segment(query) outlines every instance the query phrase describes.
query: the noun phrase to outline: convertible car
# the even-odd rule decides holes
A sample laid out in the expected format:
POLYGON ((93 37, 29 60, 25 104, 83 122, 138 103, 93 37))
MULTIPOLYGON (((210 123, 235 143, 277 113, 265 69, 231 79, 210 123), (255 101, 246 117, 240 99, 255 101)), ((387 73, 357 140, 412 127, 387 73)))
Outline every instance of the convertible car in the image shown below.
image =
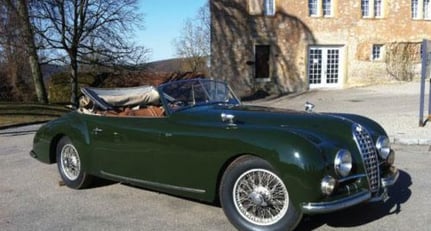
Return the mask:
POLYGON ((327 213, 363 203, 388 199, 387 188, 396 182, 399 173, 394 164, 394 153, 384 129, 375 122, 362 116, 352 114, 318 113, 312 111, 309 104, 304 112, 242 104, 225 82, 207 79, 193 79, 168 82, 157 87, 149 86, 113 89, 83 88, 79 108, 58 119, 49 122, 40 128, 35 136, 31 156, 45 163, 57 163, 61 178, 68 187, 78 189, 91 186, 91 182, 97 177, 130 184, 170 194, 208 202, 220 203, 230 222, 239 230, 285 230, 294 229, 304 214, 327 213))

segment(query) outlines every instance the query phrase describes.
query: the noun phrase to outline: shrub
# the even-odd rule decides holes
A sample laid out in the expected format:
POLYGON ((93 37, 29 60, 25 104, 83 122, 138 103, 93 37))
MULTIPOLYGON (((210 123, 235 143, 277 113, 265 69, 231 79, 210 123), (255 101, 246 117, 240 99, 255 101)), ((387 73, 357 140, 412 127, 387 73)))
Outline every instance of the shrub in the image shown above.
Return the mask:
MULTIPOLYGON (((70 102, 71 94, 71 90, 70 73, 66 72, 62 72, 52 75, 50 81, 48 85, 48 97, 50 103, 65 103, 70 102)), ((83 87, 90 86, 94 83, 96 78, 94 74, 90 73, 78 73, 78 77, 79 87, 83 87)))
POLYGON ((387 73, 392 77, 397 80, 405 81, 409 81, 413 80, 415 73, 415 64, 418 60, 418 43, 400 43, 396 42, 387 45, 385 60, 387 73))

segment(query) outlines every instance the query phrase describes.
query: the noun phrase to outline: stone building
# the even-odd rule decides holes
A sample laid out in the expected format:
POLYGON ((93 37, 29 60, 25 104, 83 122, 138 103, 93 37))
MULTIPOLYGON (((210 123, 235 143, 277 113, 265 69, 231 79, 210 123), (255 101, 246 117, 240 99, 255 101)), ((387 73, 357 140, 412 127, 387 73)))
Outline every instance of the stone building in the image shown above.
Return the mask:
POLYGON ((211 16, 211 75, 229 82, 234 89, 242 96, 249 95, 261 90, 271 94, 283 94, 302 91, 312 88, 341 88, 387 81, 391 79, 408 79, 415 75, 420 58, 421 42, 424 38, 431 39, 431 0, 210 0, 211 16))

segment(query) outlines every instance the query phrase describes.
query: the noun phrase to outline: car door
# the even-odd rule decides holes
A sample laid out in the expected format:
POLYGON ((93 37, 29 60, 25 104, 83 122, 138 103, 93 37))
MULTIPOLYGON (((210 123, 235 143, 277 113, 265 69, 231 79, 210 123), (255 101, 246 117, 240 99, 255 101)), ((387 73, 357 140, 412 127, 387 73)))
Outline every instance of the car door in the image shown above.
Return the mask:
POLYGON ((219 120, 215 123, 187 123, 172 117, 141 118, 137 117, 97 117, 88 122, 93 146, 93 160, 102 175, 110 177, 164 188, 196 193, 204 193, 206 189, 214 185, 220 168, 233 152, 226 150, 239 145, 235 141, 236 129, 226 129, 226 124, 219 120))
POLYGON ((153 170, 157 173, 157 181, 169 185, 176 186, 177 189, 194 193, 203 193, 210 188, 215 186, 220 169, 223 165, 234 153, 238 153, 241 148, 241 143, 236 141, 240 140, 239 129, 235 128, 229 129, 227 124, 221 121, 220 116, 214 115, 212 119, 210 114, 206 119, 194 119, 184 120, 184 117, 173 114, 167 121, 167 125, 162 132, 160 141, 163 145, 163 151, 158 153, 153 160, 156 164, 158 168, 153 170))
POLYGON ((100 116, 92 116, 88 121, 88 127, 90 131, 90 136, 92 144, 93 164, 99 170, 101 174, 112 177, 117 178, 121 177, 133 179, 148 180, 154 180, 156 166, 153 161, 159 153, 163 152, 164 147, 161 141, 161 134, 160 130, 166 122, 166 118, 162 117, 122 117, 100 116))

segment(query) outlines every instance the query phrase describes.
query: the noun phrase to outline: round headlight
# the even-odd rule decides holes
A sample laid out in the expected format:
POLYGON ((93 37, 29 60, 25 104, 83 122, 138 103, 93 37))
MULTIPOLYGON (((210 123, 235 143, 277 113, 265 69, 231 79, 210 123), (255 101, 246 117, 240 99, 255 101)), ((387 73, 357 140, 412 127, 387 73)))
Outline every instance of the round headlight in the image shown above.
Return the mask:
POLYGON ((350 172, 352 168, 352 158, 351 154, 348 150, 342 149, 337 152, 334 162, 334 166, 336 173, 343 177, 347 176, 350 172))
POLYGON ((379 136, 376 142, 376 148, 378 152, 380 157, 385 160, 387 160, 388 157, 391 152, 391 148, 389 138, 385 136, 379 136))
POLYGON ((337 181, 331 176, 328 175, 324 177, 321 182, 321 190, 323 194, 328 196, 331 195, 334 190, 336 186, 337 181))
POLYGON ((386 163, 390 166, 394 164, 395 158, 395 153, 392 151, 391 151, 386 160, 386 163))

